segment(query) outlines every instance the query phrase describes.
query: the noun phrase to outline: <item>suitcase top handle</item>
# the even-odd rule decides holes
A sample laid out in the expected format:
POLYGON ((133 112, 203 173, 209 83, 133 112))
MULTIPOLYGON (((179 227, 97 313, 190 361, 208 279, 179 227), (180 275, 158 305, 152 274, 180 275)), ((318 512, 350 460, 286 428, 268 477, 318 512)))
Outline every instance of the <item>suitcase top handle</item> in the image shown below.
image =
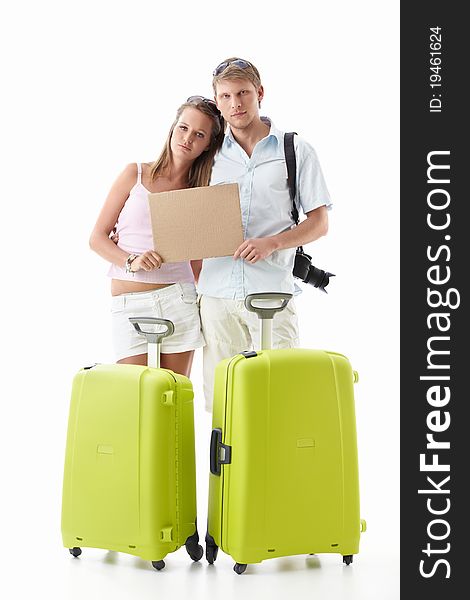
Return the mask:
POLYGON ((248 311, 257 313, 260 319, 273 319, 275 313, 281 311, 285 308, 292 297, 292 294, 287 293, 269 292, 264 293, 248 294, 245 299, 245 306, 248 311))
POLYGON ((160 318, 148 317, 129 317, 129 319, 138 333, 146 337, 149 344, 159 344, 163 338, 167 337, 173 334, 174 330, 174 325, 172 321, 160 318), (150 332, 144 331, 141 329, 139 324, 144 324, 159 325, 165 327, 164 331, 150 332))

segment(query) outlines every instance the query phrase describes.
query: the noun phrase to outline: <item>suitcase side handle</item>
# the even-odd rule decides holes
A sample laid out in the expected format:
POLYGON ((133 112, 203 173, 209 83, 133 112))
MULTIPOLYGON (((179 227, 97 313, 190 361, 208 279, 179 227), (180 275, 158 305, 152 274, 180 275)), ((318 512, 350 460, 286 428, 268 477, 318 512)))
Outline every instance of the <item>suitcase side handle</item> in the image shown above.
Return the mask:
POLYGON ((288 303, 292 297, 293 294, 276 292, 267 292, 263 293, 248 294, 245 299, 245 306, 248 311, 257 313, 260 319, 273 319, 275 313, 284 310, 288 303), (277 306, 272 306, 272 302, 277 302, 282 302, 277 306), (267 301, 271 301, 271 305, 266 305, 267 301), (258 301, 262 301, 258 305, 254 304, 258 301))
POLYGON ((129 320, 139 334, 143 335, 147 339, 148 345, 148 365, 151 366, 160 367, 160 346, 163 339, 173 334, 174 330, 174 325, 172 321, 166 319, 151 317, 129 317, 129 320), (146 325, 157 325, 166 328, 162 331, 155 331, 151 332, 142 330, 139 324, 146 325))
POLYGON ((212 430, 210 446, 210 472, 215 475, 220 476, 221 474, 221 464, 231 464, 231 447, 222 443, 222 430, 218 428, 212 430))

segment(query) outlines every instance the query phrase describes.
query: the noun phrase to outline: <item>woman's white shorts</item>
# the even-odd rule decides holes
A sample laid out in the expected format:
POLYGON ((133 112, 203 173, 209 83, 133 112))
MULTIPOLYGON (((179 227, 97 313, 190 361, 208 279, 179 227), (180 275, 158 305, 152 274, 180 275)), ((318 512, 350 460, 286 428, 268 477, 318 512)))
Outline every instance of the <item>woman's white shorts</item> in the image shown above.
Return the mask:
POLYGON ((116 361, 131 356, 147 353, 147 343, 145 337, 137 333, 133 325, 129 321, 129 317, 157 317, 171 320, 175 327, 174 334, 162 340, 161 353, 178 353, 196 349, 205 345, 204 338, 202 334, 196 290, 193 283, 176 283, 167 287, 146 292, 127 293, 112 297, 111 315, 112 323, 112 335, 116 361))

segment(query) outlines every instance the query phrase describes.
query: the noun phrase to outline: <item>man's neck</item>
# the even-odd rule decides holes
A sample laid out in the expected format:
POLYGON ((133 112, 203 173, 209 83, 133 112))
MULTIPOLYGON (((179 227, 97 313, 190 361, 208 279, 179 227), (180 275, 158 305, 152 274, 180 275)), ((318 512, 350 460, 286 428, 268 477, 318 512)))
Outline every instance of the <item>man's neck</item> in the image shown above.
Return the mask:
POLYGON ((269 134, 270 129, 270 125, 264 122, 259 117, 253 120, 248 126, 242 129, 239 129, 231 127, 231 131, 233 136, 238 143, 245 151, 250 158, 254 149, 254 148, 258 142, 269 134))

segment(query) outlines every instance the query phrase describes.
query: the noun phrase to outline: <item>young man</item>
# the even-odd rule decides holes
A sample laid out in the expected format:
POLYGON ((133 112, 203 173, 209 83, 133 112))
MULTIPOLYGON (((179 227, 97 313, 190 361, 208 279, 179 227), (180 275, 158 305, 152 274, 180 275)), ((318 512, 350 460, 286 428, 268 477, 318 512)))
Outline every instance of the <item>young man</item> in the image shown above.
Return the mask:
MULTIPOLYGON (((239 184, 244 241, 232 257, 204 259, 198 283, 202 326, 206 342, 204 349, 204 390, 207 410, 212 408, 214 370, 219 361, 259 345, 259 321, 257 315, 246 310, 244 306, 245 295, 258 292, 294 292, 293 267, 296 248, 313 241, 326 234, 328 227, 327 210, 331 204, 319 163, 313 148, 299 137, 295 135, 295 148, 297 164, 297 206, 307 217, 296 227, 291 216, 292 207, 287 182, 287 172, 283 145, 284 133, 278 130, 270 119, 259 116, 259 110, 264 93, 259 73, 254 64, 239 58, 231 58, 222 62, 213 72, 213 85, 216 104, 229 126, 222 147, 216 156, 211 178, 210 185, 234 182, 239 184)), ((298 345, 298 327, 295 306, 292 299, 285 310, 275 315, 273 323, 273 348, 293 348, 298 345)))

